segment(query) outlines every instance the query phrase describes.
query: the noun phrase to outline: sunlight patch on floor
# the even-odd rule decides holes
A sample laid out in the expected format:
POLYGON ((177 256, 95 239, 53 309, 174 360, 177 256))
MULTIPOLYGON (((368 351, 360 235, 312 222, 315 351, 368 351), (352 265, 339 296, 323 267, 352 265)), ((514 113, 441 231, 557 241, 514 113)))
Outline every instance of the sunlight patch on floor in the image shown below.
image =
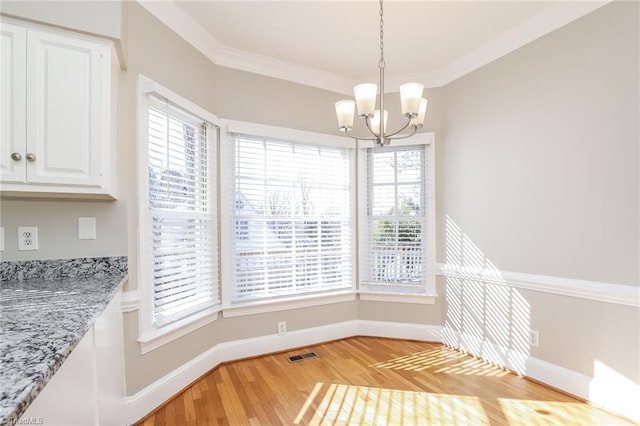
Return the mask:
POLYGON ((360 425, 389 424, 415 425, 419 424, 440 425, 488 425, 489 421, 478 397, 449 395, 338 384, 326 385, 319 383, 296 418, 295 424, 305 423, 310 425, 331 424, 356 424, 360 425), (313 406, 318 406, 308 422, 303 420, 313 406), (319 393, 319 389, 326 389, 323 394, 319 393), (318 403, 316 397, 321 398, 318 403))
POLYGON ((504 369, 477 358, 473 358, 468 355, 454 349, 446 347, 442 347, 436 349, 420 352, 373 364, 369 367, 378 368, 385 368, 397 370, 416 371, 422 371, 430 369, 437 373, 468 375, 489 376, 502 377, 508 375, 508 371, 504 369))
POLYGON ((626 425, 634 425, 634 423, 587 404, 576 402, 577 403, 525 400, 519 400, 500 398, 498 400, 504 414, 507 419, 510 426, 527 426, 536 425, 543 426, 588 425, 605 425, 609 426, 626 425))

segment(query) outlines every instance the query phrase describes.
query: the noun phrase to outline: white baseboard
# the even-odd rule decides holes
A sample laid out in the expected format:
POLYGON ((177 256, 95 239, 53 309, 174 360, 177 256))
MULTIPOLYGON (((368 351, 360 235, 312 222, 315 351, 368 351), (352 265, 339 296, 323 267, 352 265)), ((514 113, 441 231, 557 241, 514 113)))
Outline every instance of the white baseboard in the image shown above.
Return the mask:
POLYGON ((441 342, 441 326, 418 324, 377 321, 357 320, 357 335, 367 336, 395 338, 402 339, 426 341, 441 342))
POLYGON ((271 335, 219 344, 168 374, 134 395, 125 398, 128 425, 139 420, 182 390, 198 378, 223 362, 285 350, 358 335, 442 342, 501 366, 517 371, 531 378, 595 403, 610 411, 620 414, 635 421, 640 421, 640 411, 634 401, 640 400, 640 386, 633 383, 616 381, 613 387, 611 377, 604 374, 594 379, 585 375, 491 343, 471 336, 443 330, 442 326, 391 322, 355 320, 289 332, 283 336, 271 335))
POLYGON ((526 365, 526 376, 586 400, 612 413, 618 414, 634 421, 640 423, 640 385, 635 383, 613 371, 600 371, 596 368, 594 372, 594 378, 533 357, 528 357, 526 365))

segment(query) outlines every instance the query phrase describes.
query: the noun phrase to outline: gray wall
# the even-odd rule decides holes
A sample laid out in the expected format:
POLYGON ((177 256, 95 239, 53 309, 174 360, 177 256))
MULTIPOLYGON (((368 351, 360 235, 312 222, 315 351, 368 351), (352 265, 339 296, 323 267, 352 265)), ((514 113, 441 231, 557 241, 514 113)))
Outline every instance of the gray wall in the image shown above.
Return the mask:
POLYGON ((632 285, 639 285, 638 139, 638 23, 637 2, 621 2, 606 6, 446 86, 444 120, 444 213, 458 225, 499 269, 632 285))
POLYGON ((66 259, 84 257, 127 256, 127 216, 126 205, 122 202, 57 201, 53 200, 10 200, 2 199, 0 203, 0 225, 5 228, 5 251, 0 252, 0 260, 66 259), (19 226, 38 226, 39 251, 18 251, 18 237, 17 230, 19 226), (96 240, 78 240, 78 217, 96 217, 96 240))
MULTIPOLYGON (((443 142, 440 152, 443 165, 441 220, 447 221, 447 230, 439 245, 445 262, 458 263, 460 236, 471 255, 464 266, 484 265, 489 269, 588 280, 632 286, 639 286, 639 51, 639 4, 635 2, 614 2, 444 87, 443 142)), ((492 296, 491 284, 477 280, 447 279, 446 328, 497 343, 498 337, 490 335, 497 329, 508 328, 512 336, 526 336, 527 327, 540 330, 540 347, 531 351, 535 357, 593 377, 597 360, 635 383, 640 383, 640 314, 637 308, 531 291, 515 290, 509 295, 511 306, 502 306, 500 299, 492 296), (515 313, 511 318, 500 318, 508 307, 515 313)))

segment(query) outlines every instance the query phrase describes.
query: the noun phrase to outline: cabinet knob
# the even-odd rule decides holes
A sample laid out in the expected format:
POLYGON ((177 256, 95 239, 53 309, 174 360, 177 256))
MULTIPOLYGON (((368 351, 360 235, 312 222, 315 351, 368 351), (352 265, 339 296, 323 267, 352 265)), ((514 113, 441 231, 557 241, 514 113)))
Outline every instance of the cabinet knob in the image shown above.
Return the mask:
POLYGON ((11 155, 11 159, 15 161, 20 161, 22 159, 22 155, 20 153, 14 152, 11 155))
POLYGON ((36 158, 35 154, 31 153, 27 153, 26 156, 27 161, 32 162, 36 160, 36 158))

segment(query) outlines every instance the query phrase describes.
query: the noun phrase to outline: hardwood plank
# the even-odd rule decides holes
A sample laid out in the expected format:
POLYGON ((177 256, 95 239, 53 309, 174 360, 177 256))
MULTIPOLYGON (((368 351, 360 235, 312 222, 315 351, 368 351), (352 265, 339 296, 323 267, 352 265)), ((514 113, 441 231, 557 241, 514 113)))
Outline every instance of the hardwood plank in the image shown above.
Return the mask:
POLYGON ((248 425, 391 424, 395 425, 414 424, 444 425, 459 424, 488 425, 562 425, 569 424, 592 425, 630 425, 634 423, 599 409, 571 396, 437 343, 420 342, 360 336, 224 364, 211 371, 153 413, 140 421, 137 425, 248 425), (289 363, 286 357, 312 351, 320 356, 295 363, 289 363))

